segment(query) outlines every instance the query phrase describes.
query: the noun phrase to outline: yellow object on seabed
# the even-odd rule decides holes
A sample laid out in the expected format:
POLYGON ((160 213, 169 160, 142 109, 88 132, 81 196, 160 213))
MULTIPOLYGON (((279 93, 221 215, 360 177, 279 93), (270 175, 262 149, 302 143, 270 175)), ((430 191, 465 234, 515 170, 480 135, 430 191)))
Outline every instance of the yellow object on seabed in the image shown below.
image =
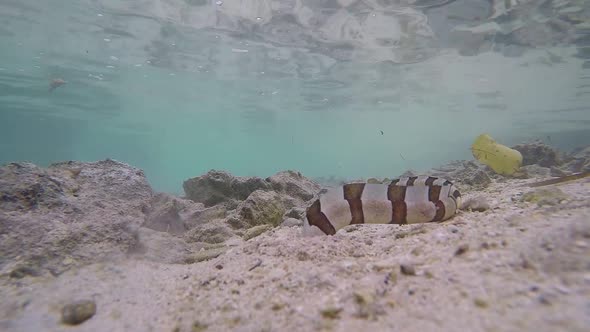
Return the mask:
POLYGON ((490 167, 495 172, 502 175, 512 175, 519 170, 522 163, 523 158, 520 152, 498 143, 490 136, 487 134, 482 134, 476 138, 471 147, 472 154, 478 161, 490 167))

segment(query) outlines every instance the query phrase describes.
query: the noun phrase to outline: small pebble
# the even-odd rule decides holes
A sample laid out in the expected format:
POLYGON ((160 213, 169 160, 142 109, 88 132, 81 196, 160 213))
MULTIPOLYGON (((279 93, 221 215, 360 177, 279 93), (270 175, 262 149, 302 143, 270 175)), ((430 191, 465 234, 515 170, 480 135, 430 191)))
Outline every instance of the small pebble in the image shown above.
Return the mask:
POLYGON ((62 309, 62 323, 69 325, 77 325, 82 323, 92 317, 96 312, 96 305, 94 301, 90 300, 82 300, 65 305, 62 309))
POLYGON ((31 276, 36 277, 34 276, 39 276, 40 274, 38 270, 32 267, 28 266, 19 266, 12 270, 9 274, 10 278, 20 279, 26 276, 31 276))
POLYGON ((216 258, 227 251, 227 247, 222 247, 218 248, 214 248, 206 250, 202 250, 190 256, 185 258, 185 263, 187 264, 191 264, 208 260, 215 258, 216 258))
POLYGON ((273 227, 274 226, 265 224, 266 225, 260 225, 252 227, 247 230, 246 231, 243 236, 244 240, 248 240, 258 236, 269 230, 273 228, 273 227))
POLYGON ((467 200, 462 204, 461 209, 463 210, 470 211, 483 212, 490 209, 490 205, 489 204, 483 196, 477 196, 479 197, 474 197, 467 200))
POLYGON ((203 281, 202 281, 200 285, 202 286, 206 286, 211 284, 216 278, 217 277, 213 276, 207 279, 203 281))
POLYGON ((385 276, 384 283, 388 285, 389 284, 396 284, 397 280, 397 273, 393 271, 389 273, 385 276))
POLYGON ((556 285, 555 288, 557 290, 563 294, 570 294, 571 292, 572 291, 568 288, 564 286, 558 285, 556 285))
POLYGON ((448 230, 452 233, 457 233, 459 232, 459 228, 457 226, 451 225, 448 228, 448 230))
POLYGON ((483 308, 487 308, 488 306, 488 302, 481 298, 475 298, 474 300, 474 304, 478 307, 483 308))
POLYGON ((271 309, 274 311, 278 311, 284 308, 285 306, 285 304, 284 303, 276 302, 272 304, 271 309))
POLYGON ((557 297, 553 294, 547 293, 542 293, 544 294, 540 294, 537 299, 542 304, 547 305, 551 305, 553 301, 557 297))
POLYGON ((208 326, 208 325, 198 321, 194 321, 191 327, 191 332, 199 332, 207 330, 208 326))
POLYGON ((307 252, 303 251, 299 251, 296 256, 299 261, 306 261, 311 259, 311 257, 307 252))
POLYGON ((301 220, 293 218, 287 218, 282 222, 281 227, 291 227, 300 226, 304 223, 301 220))
POLYGON ((400 266, 400 270, 402 274, 407 275, 412 275, 412 276, 416 275, 416 272, 414 266, 410 264, 401 264, 400 266))
POLYGON ((457 256, 461 255, 465 253, 469 250, 469 245, 467 244, 463 244, 459 246, 455 252, 455 254, 453 255, 457 256))
POLYGON ((376 304, 376 300, 375 297, 371 291, 367 290, 361 290, 353 293, 354 299, 357 306, 357 310, 356 315, 361 318, 366 319, 372 319, 383 312, 376 304))
POLYGON ((385 260, 384 261, 380 261, 376 262, 371 265, 372 269, 373 270, 378 272, 386 270, 392 270, 396 268, 396 264, 395 266, 394 263, 385 260))
POLYGON ((534 264, 527 258, 525 257, 521 257, 522 261, 521 263, 521 267, 525 269, 536 270, 536 268, 534 264))
POLYGON ((340 314, 343 309, 340 307, 332 306, 328 306, 330 307, 325 308, 320 311, 321 315, 325 318, 332 319, 336 319, 340 318, 340 314))
POLYGON ((449 239, 449 234, 445 232, 439 231, 434 233, 433 238, 439 243, 447 242, 449 239))
POLYGON ((255 262, 248 270, 249 271, 251 271, 255 269, 261 265, 262 264, 262 260, 258 258, 257 258, 255 262))

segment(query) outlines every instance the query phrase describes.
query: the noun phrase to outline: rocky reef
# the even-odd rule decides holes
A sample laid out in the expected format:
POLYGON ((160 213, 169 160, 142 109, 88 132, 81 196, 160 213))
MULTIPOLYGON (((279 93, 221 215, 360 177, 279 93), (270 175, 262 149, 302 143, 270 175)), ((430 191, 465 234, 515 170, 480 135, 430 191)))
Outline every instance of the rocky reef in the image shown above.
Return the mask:
POLYGON ((92 163, 72 162, 57 163, 45 169, 29 163, 12 163, 0 168, 0 270, 16 277, 46 273, 57 275, 72 267, 100 261, 110 258, 132 254, 169 262, 192 261, 191 255, 203 249, 219 250, 229 238, 250 238, 278 225, 287 218, 302 218, 304 204, 320 191, 320 186, 295 171, 283 171, 265 179, 254 177, 237 177, 225 172, 212 170, 204 175, 184 181, 186 197, 182 198, 153 191, 141 170, 115 160, 106 160, 92 163))
POLYGON ((144 223, 145 215, 152 196, 152 190, 141 170, 112 160, 107 160, 94 163, 68 162, 55 164, 45 169, 29 163, 13 163, 0 168, 0 265, 3 271, 8 268, 14 276, 42 273, 41 268, 47 269, 53 274, 58 274, 72 265, 96 261, 124 253, 134 248, 138 244, 137 228, 144 223))

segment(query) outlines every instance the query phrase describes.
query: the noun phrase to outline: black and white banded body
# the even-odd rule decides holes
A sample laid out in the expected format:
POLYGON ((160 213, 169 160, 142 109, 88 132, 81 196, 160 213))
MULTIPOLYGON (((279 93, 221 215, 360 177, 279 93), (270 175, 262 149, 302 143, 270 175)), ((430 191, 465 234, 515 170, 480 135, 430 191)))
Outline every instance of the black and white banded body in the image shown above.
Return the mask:
POLYGON ((457 211, 461 195, 454 185, 446 179, 428 176, 414 176, 397 178, 388 184, 374 184, 362 182, 349 183, 339 187, 330 189, 313 202, 306 210, 306 226, 316 226, 326 234, 331 235, 335 234, 337 230, 351 224, 361 224, 365 223, 378 224, 405 224, 443 221, 453 216, 457 211))

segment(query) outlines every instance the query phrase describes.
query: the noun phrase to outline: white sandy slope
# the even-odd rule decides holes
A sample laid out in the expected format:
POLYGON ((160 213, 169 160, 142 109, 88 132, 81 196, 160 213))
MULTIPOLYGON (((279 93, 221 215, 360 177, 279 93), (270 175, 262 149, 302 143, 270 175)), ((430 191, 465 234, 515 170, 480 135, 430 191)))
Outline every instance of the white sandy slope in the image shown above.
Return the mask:
POLYGON ((521 194, 535 189, 519 186, 532 180, 512 180, 493 184, 482 192, 464 193, 466 197, 480 195, 486 196, 493 209, 483 212, 461 212, 449 221, 439 224, 405 225, 367 225, 345 228, 333 237, 302 237, 300 227, 278 228, 248 241, 236 243, 227 253, 209 261, 186 265, 163 264, 134 258, 95 264, 54 277, 49 275, 19 279, 0 277, 0 331, 358 331, 362 330, 392 331, 588 331, 590 327, 590 180, 585 180, 544 188, 559 188, 570 197, 553 207, 519 202, 521 194), (97 305, 95 316, 76 327, 60 325, 60 308, 66 303, 79 299, 94 299, 97 305), (400 273, 400 264, 413 265, 416 275, 400 273), (457 249, 467 247, 467 251, 457 255, 457 249))

